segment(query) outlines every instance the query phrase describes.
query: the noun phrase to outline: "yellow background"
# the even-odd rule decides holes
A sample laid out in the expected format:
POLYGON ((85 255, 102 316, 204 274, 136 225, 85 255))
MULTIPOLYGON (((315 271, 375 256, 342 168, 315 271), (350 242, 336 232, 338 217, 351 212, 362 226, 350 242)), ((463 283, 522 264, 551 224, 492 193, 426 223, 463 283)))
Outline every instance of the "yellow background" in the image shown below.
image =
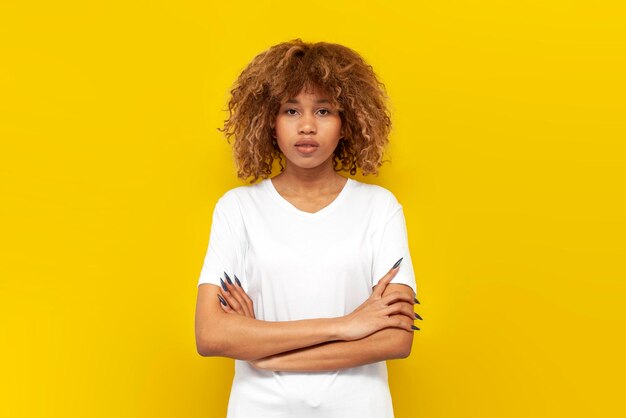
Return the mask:
POLYGON ((232 360, 200 357, 195 351, 194 316, 197 279, 208 242, 212 208, 220 195, 238 184, 229 148, 218 132, 231 83, 253 56, 276 43, 293 38, 344 43, 361 53, 374 67, 391 94, 394 124, 389 157, 379 176, 362 179, 388 187, 404 205, 423 316, 410 359, 388 362, 396 417, 620 417, 626 414, 623 396, 626 269, 625 140, 626 8, 621 1, 504 1, 309 2, 115 1, 103 2, 2 2, 0 9, 0 417, 224 417, 232 372, 232 360))

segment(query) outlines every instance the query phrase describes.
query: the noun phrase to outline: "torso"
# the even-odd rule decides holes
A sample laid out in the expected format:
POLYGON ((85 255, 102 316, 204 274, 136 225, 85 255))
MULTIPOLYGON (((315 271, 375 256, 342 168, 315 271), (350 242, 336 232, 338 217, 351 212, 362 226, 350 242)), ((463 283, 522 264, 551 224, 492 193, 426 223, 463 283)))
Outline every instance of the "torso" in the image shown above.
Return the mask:
MULTIPOLYGON (((415 287, 414 274, 411 266, 402 219, 394 215, 401 214, 401 207, 390 192, 380 187, 342 178, 333 193, 331 189, 304 205, 297 194, 281 193, 269 178, 256 185, 236 188, 225 194, 216 207, 216 236, 212 236, 200 281, 218 285, 217 278, 225 271, 236 273, 253 302, 256 318, 265 321, 289 321, 343 316, 353 311, 371 294, 373 279, 382 277, 399 257, 406 257, 406 262, 393 281, 415 287), (386 229, 391 219, 402 220, 402 229, 389 233, 386 229)), ((392 418, 393 414, 385 361, 352 368, 325 372, 276 372, 257 370, 244 361, 235 360, 235 373, 228 409, 228 418, 255 418, 259 417, 292 418, 324 417, 329 418, 392 418)))

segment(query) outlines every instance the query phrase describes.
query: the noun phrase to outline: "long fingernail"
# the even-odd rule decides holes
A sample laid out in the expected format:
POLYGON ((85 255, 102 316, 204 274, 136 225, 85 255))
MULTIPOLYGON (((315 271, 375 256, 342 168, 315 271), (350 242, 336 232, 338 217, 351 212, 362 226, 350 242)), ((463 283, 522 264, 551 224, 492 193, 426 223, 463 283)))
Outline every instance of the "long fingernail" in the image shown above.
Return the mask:
POLYGON ((224 291, 228 292, 227 286, 226 285, 222 279, 220 277, 220 282, 222 287, 224 291))
POLYGON ((218 296, 220 303, 224 306, 228 306, 225 300, 222 296, 218 294, 217 296, 218 296))
POLYGON ((421 320, 423 320, 422 317, 417 313, 413 313, 415 314, 415 318, 421 320))
POLYGON ((229 276, 225 271, 224 274, 224 275, 228 283, 232 285, 233 284, 229 276))
POLYGON ((420 303, 417 298, 414 298, 414 300, 416 304, 420 304, 420 303))
POLYGON ((235 274, 234 277, 235 281, 239 287, 242 287, 241 283, 235 274))
POLYGON ((401 258, 393 265, 392 270, 397 268, 399 266, 403 259, 403 257, 401 258))
POLYGON ((420 330, 420 328, 419 328, 414 325, 412 325, 412 329, 415 330, 420 330))

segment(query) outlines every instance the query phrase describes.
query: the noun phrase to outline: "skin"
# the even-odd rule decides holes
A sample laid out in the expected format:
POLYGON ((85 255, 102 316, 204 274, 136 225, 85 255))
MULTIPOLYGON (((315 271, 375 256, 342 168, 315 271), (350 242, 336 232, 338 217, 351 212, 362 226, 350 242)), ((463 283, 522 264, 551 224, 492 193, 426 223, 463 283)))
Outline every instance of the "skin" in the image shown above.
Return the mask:
MULTIPOLYGON (((198 352, 204 356, 223 356, 247 361, 259 369, 279 371, 314 371, 342 369, 395 358, 403 358, 409 355, 413 337, 413 322, 416 318, 413 308, 415 297, 412 289, 406 285, 389 283, 401 267, 391 270, 381 278, 368 299, 354 311, 342 317, 279 322, 260 321, 255 318, 253 304, 245 291, 232 280, 223 284, 226 290, 211 284, 199 285, 196 315, 196 340, 198 352), (226 301, 226 306, 218 301, 218 293, 226 301)), ((287 200, 300 210, 313 213, 330 204, 338 195, 348 179, 334 172, 332 162, 333 152, 342 136, 340 113, 331 105, 328 95, 318 89, 302 92, 281 104, 275 123, 275 135, 277 142, 287 161, 284 171, 272 179, 275 189, 287 200), (298 147, 302 140, 315 141, 315 149, 298 147)))
POLYGON ((342 135, 340 114, 330 103, 329 97, 318 90, 307 92, 303 91, 297 96, 282 103, 276 118, 274 135, 281 151, 286 156, 286 167, 282 173, 272 178, 273 185, 282 196, 299 209, 308 212, 315 212, 331 203, 346 183, 346 179, 333 170, 332 159, 333 153, 342 135), (320 144, 312 153, 304 154, 298 150, 297 142, 309 138, 320 144))
MULTIPOLYGON (((389 271, 376 285, 371 296, 353 312, 345 317, 346 325, 353 328, 349 329, 346 341, 333 341, 280 353, 249 362, 256 368, 275 371, 318 371, 335 370, 387 360, 407 357, 410 353, 412 338, 412 331, 409 327, 416 318, 413 309, 414 299, 410 300, 402 298, 413 291, 409 286, 397 285, 409 289, 402 292, 390 291, 390 282, 399 270, 399 267, 389 271), (366 316, 373 318, 382 311, 389 313, 386 318, 407 325, 404 329, 388 327, 358 339, 358 335, 368 334, 370 329, 362 328, 362 319, 366 316), (401 301, 391 304, 386 301, 397 297, 402 297, 401 301)), ((219 304, 225 313, 237 316, 255 318, 252 302, 241 286, 234 284, 226 284, 227 291, 219 290, 227 305, 219 304)))

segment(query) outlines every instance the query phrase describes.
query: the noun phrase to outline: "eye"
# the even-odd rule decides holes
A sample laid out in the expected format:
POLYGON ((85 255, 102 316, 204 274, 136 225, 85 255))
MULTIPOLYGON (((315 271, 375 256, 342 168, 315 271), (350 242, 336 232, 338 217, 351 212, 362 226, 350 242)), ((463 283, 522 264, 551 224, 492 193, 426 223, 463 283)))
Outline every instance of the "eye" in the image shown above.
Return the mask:
POLYGON ((331 113, 330 110, 324 108, 317 111, 323 116, 327 115, 331 113))
POLYGON ((295 115, 297 112, 297 110, 292 108, 288 108, 290 109, 286 109, 285 113, 287 113, 289 115, 295 115))

